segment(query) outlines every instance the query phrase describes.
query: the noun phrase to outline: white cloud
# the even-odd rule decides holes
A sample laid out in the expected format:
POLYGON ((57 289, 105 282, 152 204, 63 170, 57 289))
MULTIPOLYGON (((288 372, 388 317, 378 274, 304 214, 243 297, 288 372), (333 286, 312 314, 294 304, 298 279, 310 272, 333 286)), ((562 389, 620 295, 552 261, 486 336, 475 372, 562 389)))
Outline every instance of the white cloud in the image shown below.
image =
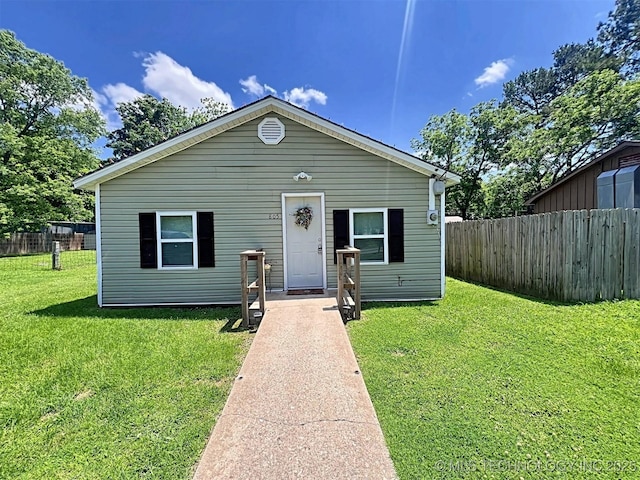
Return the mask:
POLYGON ((102 106, 107 105, 109 101, 106 96, 99 92, 95 90, 91 89, 93 98, 93 106, 99 111, 101 110, 102 106))
MULTIPOLYGON (((113 104, 111 102, 107 95, 92 89, 93 99, 92 105, 102 116, 106 124, 107 130, 111 131, 121 127, 121 122, 113 104)), ((107 87, 103 87, 103 89, 107 87)))
POLYGON ((251 75, 246 79, 242 79, 238 82, 243 86, 242 91, 247 94, 252 95, 256 97, 261 97, 267 95, 272 95, 277 96, 277 91, 273 88, 267 84, 261 84, 258 80, 256 75, 251 75))
POLYGON ((110 131, 120 128, 122 125, 119 115, 116 110, 117 105, 124 102, 129 102, 145 94, 124 83, 120 82, 115 84, 110 84, 103 86, 100 92, 93 90, 94 103, 94 107, 101 113, 105 120, 107 125, 107 129, 110 131))
MULTIPOLYGON (((199 78, 187 67, 181 65, 163 52, 149 53, 134 52, 134 57, 142 59, 142 64, 145 70, 142 80, 144 91, 160 98, 164 97, 177 106, 182 106, 190 110, 200 107, 202 98, 212 98, 217 101, 225 103, 233 107, 231 96, 225 92, 213 82, 209 82, 199 78)), ((107 129, 112 130, 122 127, 122 123, 116 110, 118 104, 132 101, 145 94, 141 91, 127 84, 120 82, 113 84, 107 84, 98 91, 93 91, 95 108, 101 111, 107 122, 107 129)))
POLYGON ((136 89, 124 83, 120 82, 116 84, 108 84, 101 89, 104 95, 96 94, 100 96, 97 99, 99 103, 105 104, 109 103, 114 106, 116 106, 120 103, 129 102, 139 97, 142 97, 144 94, 136 89), (105 96, 108 101, 105 101, 105 96))
MULTIPOLYGON (((303 87, 297 87, 288 91, 286 90, 282 93, 282 97, 287 101, 293 104, 307 109, 309 105, 312 101, 325 106, 328 96, 323 92, 312 88, 306 89, 303 87)), ((256 75, 252 75, 247 78, 238 81, 242 86, 242 91, 247 94, 257 97, 262 97, 266 95, 270 95, 279 96, 277 90, 265 83, 263 84, 259 82, 256 75)))
POLYGON ((513 63, 513 59, 507 58, 509 59, 503 59, 492 62, 491 65, 485 68, 483 74, 475 79, 475 84, 482 88, 496 83, 504 79, 510 68, 513 63))
POLYGON ((143 62, 145 69, 145 74, 142 81, 146 90, 156 93, 159 97, 165 97, 174 104, 183 106, 190 110, 199 107, 202 98, 212 98, 216 101, 228 104, 233 108, 233 104, 230 94, 224 91, 214 82, 207 82, 194 75, 190 68, 181 65, 163 52, 158 51, 145 56, 143 62))
POLYGON ((107 105, 108 107, 109 101, 107 97, 101 93, 91 88, 92 95, 92 99, 91 106, 101 115, 105 122, 108 128, 112 126, 108 115, 105 110, 108 110, 107 105))
POLYGON ((257 80, 257 75, 250 75, 247 79, 243 80, 242 79, 238 82, 242 85, 242 92, 259 97, 263 96, 265 89, 257 80))
POLYGON ((325 106, 327 99, 327 95, 323 92, 312 88, 306 89, 303 87, 297 87, 283 93, 283 95, 285 100, 293 104, 304 108, 308 107, 310 102, 312 101, 325 106))

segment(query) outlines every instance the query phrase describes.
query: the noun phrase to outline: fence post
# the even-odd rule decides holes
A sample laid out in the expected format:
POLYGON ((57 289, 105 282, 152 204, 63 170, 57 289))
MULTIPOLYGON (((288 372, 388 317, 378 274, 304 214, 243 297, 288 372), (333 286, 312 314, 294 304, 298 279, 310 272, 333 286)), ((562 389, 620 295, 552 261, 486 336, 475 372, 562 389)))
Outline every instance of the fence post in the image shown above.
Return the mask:
POLYGON ((61 270, 60 255, 60 243, 59 241, 56 241, 52 242, 52 269, 57 270, 61 270))

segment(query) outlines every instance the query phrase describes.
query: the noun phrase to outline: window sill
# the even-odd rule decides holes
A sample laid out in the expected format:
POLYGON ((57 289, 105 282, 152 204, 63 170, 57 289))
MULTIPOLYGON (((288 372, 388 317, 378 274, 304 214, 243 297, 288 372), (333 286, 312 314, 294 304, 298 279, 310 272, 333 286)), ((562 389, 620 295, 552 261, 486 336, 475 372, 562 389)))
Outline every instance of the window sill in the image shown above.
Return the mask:
POLYGON ((190 266, 176 266, 174 267, 158 267, 157 270, 164 271, 175 271, 194 270, 198 270, 198 267, 190 266))

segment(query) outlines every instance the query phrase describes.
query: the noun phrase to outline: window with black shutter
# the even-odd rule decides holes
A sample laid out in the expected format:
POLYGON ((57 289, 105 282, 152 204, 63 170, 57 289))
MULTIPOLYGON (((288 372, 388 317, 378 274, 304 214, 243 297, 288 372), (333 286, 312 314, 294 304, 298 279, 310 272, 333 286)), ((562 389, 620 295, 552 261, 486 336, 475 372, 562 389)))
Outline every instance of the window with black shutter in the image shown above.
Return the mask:
POLYGON ((333 210, 333 228, 334 234, 333 238, 334 242, 334 264, 337 264, 337 255, 336 250, 341 249, 350 244, 349 223, 349 210, 333 210))
POLYGON ((214 216, 213 212, 198 212, 197 217, 198 241, 198 263, 199 267, 215 267, 214 237, 214 216))
POLYGON ((399 262, 404 262, 404 209, 372 208, 356 208, 348 210, 334 210, 334 263, 337 263, 336 249, 349 245, 359 249, 361 253, 361 263, 366 264, 383 264, 399 262))
POLYGON ((139 229, 140 251, 140 268, 157 268, 157 245, 156 222, 156 212, 150 213, 139 213, 139 229))
POLYGON ((389 263, 400 262, 404 262, 404 213, 403 209, 388 209, 388 233, 389 255, 389 263))
POLYGON ((213 212, 173 212, 164 212, 139 213, 140 255, 140 268, 175 269, 191 269, 211 267, 215 266, 213 212))

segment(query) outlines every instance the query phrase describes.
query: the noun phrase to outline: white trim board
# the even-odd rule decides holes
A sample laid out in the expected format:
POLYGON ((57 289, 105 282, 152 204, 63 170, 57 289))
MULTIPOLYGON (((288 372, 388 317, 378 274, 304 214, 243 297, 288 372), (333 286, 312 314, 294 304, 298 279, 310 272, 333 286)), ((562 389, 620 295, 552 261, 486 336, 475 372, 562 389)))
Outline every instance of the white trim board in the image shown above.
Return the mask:
POLYGON ((97 272, 97 298, 98 306, 102 307, 103 292, 102 265, 102 254, 101 221, 101 200, 100 185, 98 184, 95 191, 95 210, 96 232, 96 250, 97 272))
POLYGON ((446 280, 446 269, 445 262, 446 248, 445 237, 446 232, 445 211, 445 192, 440 197, 440 213, 439 224, 438 226, 440 230, 441 264, 441 296, 443 299, 445 294, 446 280))
POLYGON ((74 188, 81 188, 94 191, 97 185, 159 160, 261 116, 271 113, 275 113, 363 150, 427 176, 434 176, 443 179, 448 186, 459 183, 460 177, 437 166, 428 163, 419 158, 336 124, 280 99, 269 96, 232 112, 201 126, 170 139, 135 155, 79 178, 74 181, 74 188))
POLYGON ((113 307, 111 308, 120 307, 177 307, 200 306, 216 306, 239 305, 242 303, 240 302, 168 302, 166 303, 110 303, 102 305, 104 307, 113 307))
MULTIPOLYGON (((170 307, 209 306, 214 307, 221 306, 240 305, 241 302, 174 302, 170 303, 110 303, 102 305, 101 307, 112 308, 158 307, 170 307)), ((407 299, 399 298, 363 299, 361 303, 374 302, 411 302, 434 301, 442 300, 442 298, 434 297, 427 297, 423 298, 411 298, 407 299)), ((273 290, 272 293, 281 293, 286 292, 283 290, 273 290)), ((325 288, 329 292, 335 292, 338 290, 325 288)))
POLYGON ((376 299, 378 298, 370 299, 362 299, 361 301, 362 303, 373 302, 411 302, 434 301, 438 301, 443 299, 440 297, 426 297, 422 298, 386 298, 376 299))

